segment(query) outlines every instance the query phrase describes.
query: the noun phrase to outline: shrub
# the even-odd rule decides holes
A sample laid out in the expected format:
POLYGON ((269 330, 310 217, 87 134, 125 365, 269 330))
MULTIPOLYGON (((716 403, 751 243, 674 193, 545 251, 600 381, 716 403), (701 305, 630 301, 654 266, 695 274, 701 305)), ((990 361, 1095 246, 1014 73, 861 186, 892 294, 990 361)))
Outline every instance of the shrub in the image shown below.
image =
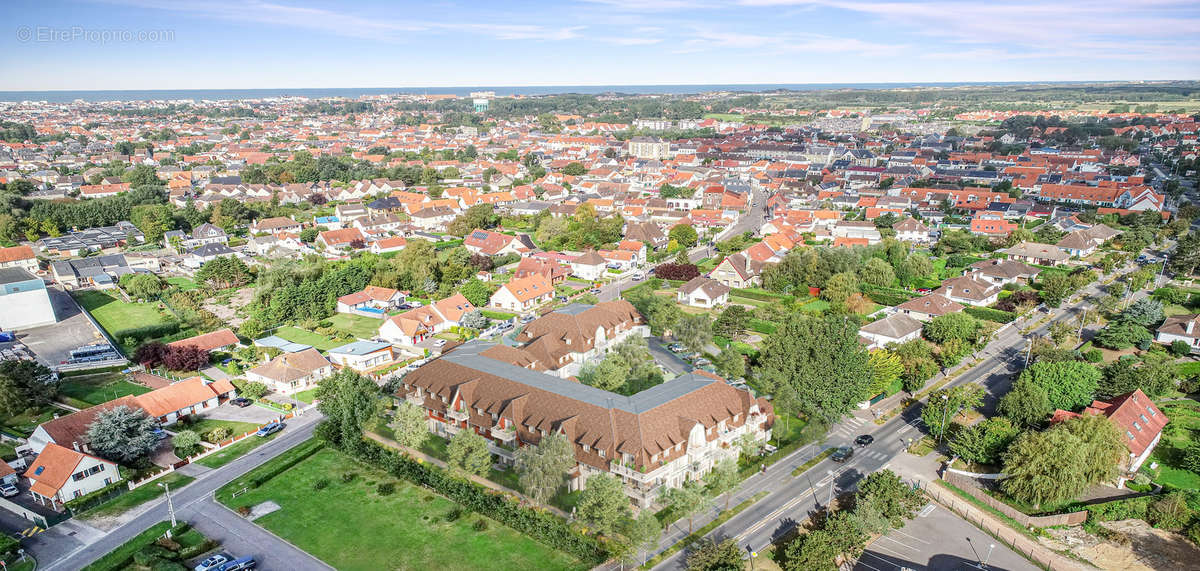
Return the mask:
POLYGON ((248 517, 252 512, 252 508, 249 506, 243 506, 245 505, 237 507, 237 512, 244 517, 248 517))
POLYGON ((382 496, 387 496, 392 494, 395 490, 395 484, 392 482, 385 482, 379 484, 376 488, 377 493, 382 496))
POLYGON ((965 307, 963 311, 968 314, 978 319, 1000 323, 1008 323, 1016 319, 1017 315, 1013 312, 983 307, 965 307))
POLYGON ((1191 347, 1187 342, 1180 340, 1174 340, 1169 347, 1171 353, 1177 356, 1183 356, 1188 355, 1191 351, 1191 347))
POLYGON ((215 443, 221 442, 231 437, 233 431, 228 427, 221 426, 223 427, 218 427, 211 430, 207 433, 207 437, 210 442, 215 443))
POLYGON ((448 522, 453 522, 458 520, 462 516, 463 512, 462 508, 458 507, 454 507, 446 514, 445 519, 448 522))
POLYGON ((1183 492, 1173 492, 1150 504, 1148 511, 1149 522, 1156 527, 1173 531, 1181 530, 1192 518, 1193 512, 1188 506, 1183 492))
POLYGON ((314 490, 321 490, 327 487, 330 483, 329 479, 325 478, 319 478, 313 482, 312 486, 314 490))
POLYGON ((180 544, 171 538, 164 537, 160 537, 154 542, 159 546, 172 552, 178 552, 180 549, 180 544))
POLYGON ((1082 356, 1084 360, 1090 363, 1099 363, 1103 361, 1103 352, 1099 349, 1094 348, 1083 352, 1082 356))
POLYGON ((488 530, 488 525, 487 520, 481 517, 473 523, 473 529, 478 532, 482 532, 488 530))
POLYGON ((349 483, 353 481, 357 476, 357 474, 353 472, 342 473, 341 478, 342 482, 349 483))

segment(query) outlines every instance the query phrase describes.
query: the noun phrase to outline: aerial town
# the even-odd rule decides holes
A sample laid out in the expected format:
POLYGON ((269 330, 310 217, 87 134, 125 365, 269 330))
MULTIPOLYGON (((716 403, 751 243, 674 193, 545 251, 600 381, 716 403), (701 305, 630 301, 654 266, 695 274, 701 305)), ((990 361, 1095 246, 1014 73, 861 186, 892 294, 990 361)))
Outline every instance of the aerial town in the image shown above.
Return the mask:
MULTIPOLYGON (((843 85, 690 85, 350 89, 0 92, 0 567, 8 571, 506 569, 546 570, 789 571, 1200 569, 1200 80, 843 85)), ((47 49, 41 28, 17 28, 16 39, 31 50, 47 49)), ((501 40, 525 40, 526 27, 500 27, 501 40)))

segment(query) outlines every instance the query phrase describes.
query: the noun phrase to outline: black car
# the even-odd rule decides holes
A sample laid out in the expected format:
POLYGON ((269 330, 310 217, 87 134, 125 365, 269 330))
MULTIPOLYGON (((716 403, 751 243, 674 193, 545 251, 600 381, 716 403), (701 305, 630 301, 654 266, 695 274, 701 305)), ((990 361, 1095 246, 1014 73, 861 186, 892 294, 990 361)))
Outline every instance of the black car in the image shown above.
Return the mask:
POLYGON ((873 443, 874 439, 872 435, 865 434, 857 437, 853 442, 857 445, 863 447, 867 446, 873 443))
POLYGON ((854 450, 849 447, 842 447, 835 449, 831 456, 832 460, 839 463, 848 461, 854 455, 854 450))
POLYGON ((254 402, 251 399, 243 397, 237 397, 239 398, 232 399, 229 403, 235 406, 243 408, 249 406, 254 402))

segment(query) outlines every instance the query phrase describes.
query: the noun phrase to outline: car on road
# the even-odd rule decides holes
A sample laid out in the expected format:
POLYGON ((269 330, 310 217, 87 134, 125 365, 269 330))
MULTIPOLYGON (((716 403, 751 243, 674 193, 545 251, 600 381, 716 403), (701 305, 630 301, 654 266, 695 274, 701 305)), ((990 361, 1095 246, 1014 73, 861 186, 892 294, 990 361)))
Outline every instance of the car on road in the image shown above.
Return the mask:
POLYGON ((682 344, 678 343, 672 343, 667 346, 671 351, 676 352, 681 352, 686 348, 682 344))
POLYGON ((853 442, 857 445, 863 447, 867 446, 873 443, 874 437, 868 434, 864 434, 857 437, 853 442))
POLYGON ((277 421, 261 426, 255 434, 259 437, 265 437, 270 435, 283 429, 284 425, 277 421))
POLYGON ((215 571, 222 565, 234 559, 226 553, 217 553, 206 558, 199 563, 194 567, 194 571, 215 571))
POLYGON ((444 346, 447 342, 447 340, 443 339, 438 339, 434 341, 433 345, 436 347, 440 347, 444 346))
POLYGON ((18 488, 13 484, 11 483, 4 483, 0 485, 0 494, 4 497, 12 497, 18 495, 20 492, 18 488))
POLYGON ((520 318, 521 323, 528 323, 534 320, 535 316, 532 314, 528 314, 523 316, 520 318))
POLYGON ((849 460, 853 456, 854 452, 853 448, 849 447, 838 447, 831 455, 831 459, 835 462, 843 463, 849 460))
POLYGON ((238 397, 228 401, 231 405, 243 408, 250 406, 254 402, 250 399, 245 397, 238 397))
POLYGON ((601 288, 596 287, 598 288, 593 288, 589 290, 589 293, 597 295, 601 293, 602 292, 601 288))
POLYGON ((256 567, 257 563, 253 557, 247 556, 226 563, 217 568, 217 571, 240 571, 248 569, 253 569, 256 567))
POLYGON ((646 278, 645 274, 641 272, 638 272, 633 274, 632 279, 635 281, 640 281, 646 278))

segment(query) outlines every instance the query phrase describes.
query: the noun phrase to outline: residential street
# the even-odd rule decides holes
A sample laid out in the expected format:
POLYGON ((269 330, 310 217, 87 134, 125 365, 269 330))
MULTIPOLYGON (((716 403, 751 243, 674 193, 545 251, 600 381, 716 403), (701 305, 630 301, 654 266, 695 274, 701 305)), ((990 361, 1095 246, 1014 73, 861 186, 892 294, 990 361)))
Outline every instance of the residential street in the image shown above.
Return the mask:
MULTIPOLYGON (((315 558, 294 547, 215 502, 211 497, 214 491, 243 474, 310 438, 321 415, 314 410, 297 418, 290 419, 279 437, 222 467, 206 472, 189 485, 172 493, 177 520, 189 522, 207 536, 222 543, 222 548, 237 556, 253 555, 258 561, 258 569, 291 571, 329 567, 315 558)), ((132 520, 100 537, 94 542, 83 546, 53 561, 39 560, 39 568, 49 571, 63 571, 79 569, 107 553, 156 523, 169 518, 165 497, 150 503, 149 508, 132 520)))

